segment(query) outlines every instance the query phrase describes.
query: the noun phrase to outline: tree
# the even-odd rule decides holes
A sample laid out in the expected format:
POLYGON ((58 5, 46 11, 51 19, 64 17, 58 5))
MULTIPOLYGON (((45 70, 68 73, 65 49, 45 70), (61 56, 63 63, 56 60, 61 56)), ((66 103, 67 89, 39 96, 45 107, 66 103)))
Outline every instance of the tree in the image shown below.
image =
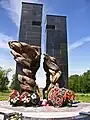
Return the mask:
POLYGON ((90 70, 86 71, 88 72, 84 72, 82 76, 83 76, 84 82, 84 88, 86 93, 89 93, 90 91, 90 70))
POLYGON ((18 79, 17 74, 13 74, 12 79, 12 81, 10 87, 12 90, 14 89, 19 91, 20 93, 20 84, 18 79))
POLYGON ((73 75, 69 77, 68 85, 70 85, 67 87, 70 87, 68 88, 76 92, 87 93, 89 93, 90 91, 90 70, 86 71, 88 72, 85 72, 81 75, 73 75))
POLYGON ((3 92, 4 90, 8 90, 8 86, 9 82, 8 77, 8 73, 11 72, 11 69, 5 70, 1 67, 0 68, 0 91, 3 92))
POLYGON ((80 78, 79 80, 79 75, 73 75, 69 77, 69 81, 68 86, 69 84, 69 89, 73 90, 73 91, 77 92, 81 91, 79 89, 80 87, 79 86, 80 78))

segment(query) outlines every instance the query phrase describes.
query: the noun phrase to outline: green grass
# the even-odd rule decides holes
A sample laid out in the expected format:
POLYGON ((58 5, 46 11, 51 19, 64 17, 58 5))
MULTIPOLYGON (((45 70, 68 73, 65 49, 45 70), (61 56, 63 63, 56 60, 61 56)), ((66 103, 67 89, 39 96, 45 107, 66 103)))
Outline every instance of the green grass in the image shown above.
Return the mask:
POLYGON ((76 96, 76 100, 82 102, 90 102, 90 93, 86 94, 81 93, 77 93, 76 96))
POLYGON ((8 100, 8 99, 10 92, 2 92, 4 93, 0 92, 0 100, 8 100))

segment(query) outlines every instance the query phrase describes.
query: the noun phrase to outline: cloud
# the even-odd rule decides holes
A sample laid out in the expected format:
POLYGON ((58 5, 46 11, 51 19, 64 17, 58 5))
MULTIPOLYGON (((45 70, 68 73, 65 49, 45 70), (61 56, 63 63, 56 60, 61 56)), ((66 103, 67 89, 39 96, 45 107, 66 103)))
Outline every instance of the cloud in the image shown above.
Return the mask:
POLYGON ((79 68, 75 69, 77 68, 73 69, 75 68, 71 69, 73 68, 69 69, 69 77, 72 75, 78 74, 76 75, 81 75, 88 70, 90 70, 90 67, 85 67, 87 68, 83 68, 77 69, 79 68))
POLYGON ((8 13, 8 14, 10 18, 16 25, 18 28, 20 25, 20 20, 21 12, 22 2, 39 2, 39 0, 1 0, 0 5, 9 12, 8 13))
POLYGON ((47 5, 48 4, 45 4, 44 0, 1 0, 0 3, 1 6, 8 11, 9 18, 15 23, 18 28, 20 25, 20 20, 21 12, 22 2, 26 2, 31 3, 29 2, 36 3, 43 3, 44 5, 44 10, 43 8, 44 12, 44 13, 51 12, 53 11, 52 7, 47 5))
POLYGON ((4 0, 1 0, 1 6, 8 11, 8 14, 10 18, 16 25, 17 26, 19 26, 20 16, 20 9, 18 9, 22 6, 18 3, 21 1, 17 0, 6 0, 8 1, 4 0), (19 7, 19 5, 20 5, 20 6, 19 7))
POLYGON ((3 48, 8 49, 9 48, 8 43, 8 41, 13 41, 14 40, 12 36, 9 36, 5 34, 1 33, 0 34, 0 48, 3 48))
POLYGON ((76 48, 81 46, 85 44, 86 42, 90 42, 90 36, 82 38, 81 39, 75 42, 70 45, 69 46, 69 50, 71 50, 76 49, 76 48))

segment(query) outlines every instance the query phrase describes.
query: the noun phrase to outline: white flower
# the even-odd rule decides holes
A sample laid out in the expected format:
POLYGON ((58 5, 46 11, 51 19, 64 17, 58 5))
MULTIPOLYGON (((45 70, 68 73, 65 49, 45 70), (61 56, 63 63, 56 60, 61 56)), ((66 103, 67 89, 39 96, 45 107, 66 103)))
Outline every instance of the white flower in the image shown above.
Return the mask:
POLYGON ((28 97, 30 97, 30 94, 28 94, 28 97))
POLYGON ((16 103, 16 101, 13 101, 13 103, 16 103))
POLYGON ((31 96, 32 99, 36 99, 36 94, 34 92, 31 96))
POLYGON ((13 102, 13 99, 11 99, 11 102, 13 102))
POLYGON ((24 100, 28 98, 26 97, 25 95, 24 100))
POLYGON ((22 100, 22 101, 26 100, 26 98, 25 96, 22 100))
POLYGON ((24 99, 21 100, 24 101, 24 99))
POLYGON ((28 97, 25 101, 28 103, 30 100, 28 97))
POLYGON ((26 103, 26 101, 22 101, 25 103, 26 103))
POLYGON ((19 98, 16 99, 19 100, 19 98))
POLYGON ((13 101, 15 101, 15 98, 13 98, 13 101))
POLYGON ((27 103, 29 102, 28 98, 27 101, 26 99, 27 103))

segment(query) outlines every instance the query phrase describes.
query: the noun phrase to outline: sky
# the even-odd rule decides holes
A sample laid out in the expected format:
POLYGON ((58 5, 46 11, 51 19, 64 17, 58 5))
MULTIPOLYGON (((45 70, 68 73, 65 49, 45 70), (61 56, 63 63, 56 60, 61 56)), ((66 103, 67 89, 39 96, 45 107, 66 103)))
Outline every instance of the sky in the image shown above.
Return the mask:
MULTIPOLYGON (((43 25, 44 23, 46 14, 51 14, 62 15, 67 16, 67 31, 68 49, 68 62, 69 76, 75 74, 81 75, 82 74, 89 69, 90 69, 90 54, 89 50, 90 44, 90 0, 24 0, 24 2, 29 2, 42 3, 44 8, 43 9, 43 25)), ((21 4, 23 0, 0 0, 0 43, 0 66, 4 68, 5 69, 11 68, 12 70, 13 71, 9 74, 9 78, 11 81, 12 76, 15 72, 15 65, 16 65, 12 55, 10 54, 10 50, 8 45, 8 41, 18 40, 19 30, 20 23, 21 9, 21 4)), ((41 61, 41 66, 38 71, 37 74, 37 82, 39 85, 40 87, 45 86, 45 73, 43 69, 42 63, 41 61)), ((44 27, 42 30, 42 52, 46 51, 45 50, 45 45, 44 40, 45 42, 45 38, 44 27)), ((43 56, 41 60, 42 62, 43 60, 43 56)))

